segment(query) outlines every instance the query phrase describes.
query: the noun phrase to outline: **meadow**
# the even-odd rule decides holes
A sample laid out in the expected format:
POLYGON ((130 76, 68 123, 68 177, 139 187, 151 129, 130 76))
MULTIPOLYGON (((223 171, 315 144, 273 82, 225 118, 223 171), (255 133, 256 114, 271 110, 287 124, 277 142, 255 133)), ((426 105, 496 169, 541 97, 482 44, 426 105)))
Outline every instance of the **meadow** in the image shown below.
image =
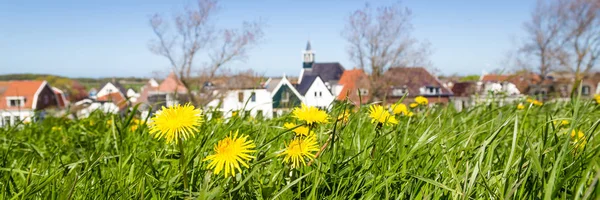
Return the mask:
POLYGON ((597 136, 600 116, 600 105, 587 99, 538 105, 523 101, 523 106, 512 104, 502 106, 495 104, 482 105, 460 112, 449 106, 424 106, 411 109, 412 116, 396 115, 397 124, 379 123, 370 117, 369 104, 353 110, 347 118, 338 117, 351 106, 347 103, 338 103, 328 114, 328 122, 311 126, 318 144, 318 151, 312 153, 315 158, 293 168, 281 153, 295 136, 294 131, 283 126, 288 122, 304 123, 290 114, 272 119, 257 119, 239 116, 229 120, 217 119, 205 119, 193 134, 178 144, 154 137, 144 119, 139 119, 135 112, 122 115, 108 115, 98 112, 84 119, 48 118, 38 123, 29 123, 0 129, 0 199, 576 199, 600 199, 600 140, 597 136), (205 158, 215 153, 215 145, 235 131, 244 135, 255 144, 255 151, 249 153, 253 158, 247 161, 248 167, 241 166, 241 171, 231 176, 215 173, 205 158))

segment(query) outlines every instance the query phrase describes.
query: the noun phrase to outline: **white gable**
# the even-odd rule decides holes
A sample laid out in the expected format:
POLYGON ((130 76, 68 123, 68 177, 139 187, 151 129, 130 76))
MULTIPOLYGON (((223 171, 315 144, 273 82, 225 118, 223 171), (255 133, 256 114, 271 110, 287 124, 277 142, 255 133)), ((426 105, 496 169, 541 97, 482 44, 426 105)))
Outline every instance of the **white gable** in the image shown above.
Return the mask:
POLYGON ((120 92, 118 88, 113 84, 109 82, 97 92, 96 96, 99 97, 107 95, 111 93, 118 92, 120 92))
POLYGON ((302 95, 300 95, 300 94, 295 88, 289 81, 286 77, 285 74, 282 79, 272 92, 271 95, 271 97, 272 99, 277 92, 284 84, 288 86, 297 97, 302 101, 305 101, 302 99, 304 99, 302 95))
POLYGON ((308 106, 313 106, 321 108, 329 108, 334 100, 335 99, 333 95, 319 76, 313 82, 304 96, 304 98, 303 103, 307 105, 308 106))
POLYGON ((159 83, 153 78, 152 77, 149 81, 150 86, 154 87, 158 87, 159 85, 159 83))

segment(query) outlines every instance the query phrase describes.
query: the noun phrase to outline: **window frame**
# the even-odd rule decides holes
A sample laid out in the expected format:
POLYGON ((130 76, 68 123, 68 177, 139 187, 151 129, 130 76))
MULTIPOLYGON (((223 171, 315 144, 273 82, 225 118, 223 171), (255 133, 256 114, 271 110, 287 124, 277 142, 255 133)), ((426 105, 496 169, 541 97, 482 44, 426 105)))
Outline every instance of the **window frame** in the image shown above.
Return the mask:
POLYGON ((10 107, 23 107, 25 106, 26 98, 23 96, 7 96, 6 98, 7 106, 10 107), (17 104, 13 105, 13 101, 16 101, 17 104))

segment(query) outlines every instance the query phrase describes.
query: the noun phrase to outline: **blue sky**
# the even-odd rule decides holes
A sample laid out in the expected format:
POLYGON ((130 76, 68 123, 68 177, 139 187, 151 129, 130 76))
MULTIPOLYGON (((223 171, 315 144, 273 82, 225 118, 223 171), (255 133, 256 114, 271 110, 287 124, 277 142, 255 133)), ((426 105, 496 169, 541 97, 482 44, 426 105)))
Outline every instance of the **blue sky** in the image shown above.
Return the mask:
MULTIPOLYGON (((169 64, 165 58, 152 54, 148 49, 148 42, 154 37, 148 23, 148 17, 154 13, 168 14, 179 10, 190 1, 144 0, 120 1, 116 0, 96 1, 63 0, 52 1, 33 0, 29 1, 0 1, 0 70, 0 74, 15 73, 47 73, 75 77, 96 77, 151 76, 153 71, 169 71, 169 64)), ((243 62, 232 63, 227 67, 234 71, 241 71, 250 68, 267 76, 297 75, 301 67, 301 52, 309 38, 316 53, 316 62, 339 61, 347 70, 354 67, 347 54, 347 42, 340 36, 349 13, 362 7, 366 1, 318 0, 289 1, 261 0, 246 1, 222 0, 220 4, 221 10, 217 17, 217 26, 226 28, 239 27, 242 21, 262 18, 266 23, 264 42, 250 51, 248 59, 243 62)), ((503 68, 501 61, 507 51, 514 47, 513 39, 523 36, 522 23, 528 19, 535 2, 531 0, 479 1, 459 0, 455 1, 437 0, 426 1, 406 0, 402 3, 413 11, 414 37, 430 42, 434 51, 430 59, 442 74, 479 74, 484 70, 503 68)), ((393 1, 373 1, 375 5, 392 3, 393 1)))

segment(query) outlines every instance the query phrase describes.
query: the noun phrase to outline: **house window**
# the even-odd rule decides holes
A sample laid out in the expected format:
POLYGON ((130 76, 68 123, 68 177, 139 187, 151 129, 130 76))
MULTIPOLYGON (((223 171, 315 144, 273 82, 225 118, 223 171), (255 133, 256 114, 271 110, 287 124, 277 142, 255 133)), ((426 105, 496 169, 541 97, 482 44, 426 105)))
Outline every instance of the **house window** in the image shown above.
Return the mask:
POLYGON ((588 96, 589 94, 590 96, 590 86, 583 86, 582 89, 582 93, 581 91, 582 95, 588 96))
POLYGON ((369 95, 368 94, 368 89, 359 89, 359 92, 361 96, 369 95))
POLYGON ((314 95, 316 98, 317 96, 317 92, 315 90, 314 95))
POLYGON ((253 92, 251 94, 251 102, 256 102, 256 94, 257 93, 253 92))
POLYGON ((432 95, 435 94, 440 94, 440 90, 441 91, 439 87, 427 86, 426 85, 424 92, 424 94, 432 95))
POLYGON ((3 121, 3 125, 7 126, 11 124, 10 123, 11 117, 10 116, 6 116, 2 119, 5 119, 3 121))
POLYGON ((24 106, 25 102, 25 98, 23 97, 7 97, 6 99, 9 107, 20 107, 24 106))
POLYGON ((245 102, 244 101, 244 97, 243 92, 239 92, 238 95, 238 101, 241 103, 245 102))
POLYGON ((319 92, 319 96, 321 97, 322 96, 322 92, 319 92))
POLYGON ((403 96, 407 93, 407 89, 405 88, 394 88, 392 91, 392 95, 395 96, 403 96))
POLYGON ((285 91, 282 91, 282 98, 281 102, 289 102, 290 96, 289 97, 289 92, 285 91))

